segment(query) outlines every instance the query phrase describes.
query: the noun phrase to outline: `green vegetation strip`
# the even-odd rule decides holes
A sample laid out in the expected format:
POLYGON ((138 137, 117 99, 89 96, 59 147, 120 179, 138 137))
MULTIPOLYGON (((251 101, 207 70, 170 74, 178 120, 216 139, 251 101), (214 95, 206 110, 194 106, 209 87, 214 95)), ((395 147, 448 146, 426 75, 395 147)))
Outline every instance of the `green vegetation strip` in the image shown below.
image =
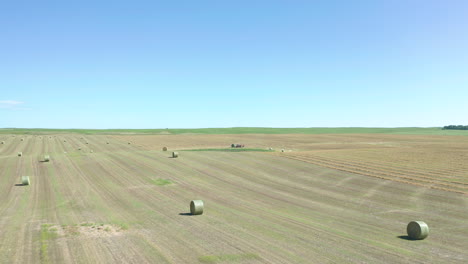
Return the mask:
POLYGON ((41 263, 48 263, 50 262, 49 255, 48 251, 49 241, 58 237, 58 234, 56 233, 57 229, 51 226, 54 226, 50 224, 44 224, 41 226, 40 243, 40 253, 41 263))
POLYGON ((193 149, 181 150, 184 151, 209 151, 228 152, 274 152, 274 150, 263 149, 255 148, 210 148, 206 149, 193 149))
POLYGON ((23 128, 4 128, 0 129, 0 134, 67 134, 71 133, 93 135, 91 134, 102 135, 135 134, 140 135, 169 134, 173 135, 178 134, 375 134, 403 134, 426 135, 468 135, 468 130, 451 130, 440 127, 431 127, 427 128, 419 127, 378 128, 362 127, 347 127, 307 128, 280 128, 258 127, 235 127, 231 128, 210 128, 188 129, 55 129, 33 128, 29 129, 23 128))
POLYGON ((229 262, 238 262, 248 260, 260 259, 260 258, 257 254, 247 253, 245 254, 233 254, 213 255, 201 256, 197 259, 202 263, 210 263, 229 262))

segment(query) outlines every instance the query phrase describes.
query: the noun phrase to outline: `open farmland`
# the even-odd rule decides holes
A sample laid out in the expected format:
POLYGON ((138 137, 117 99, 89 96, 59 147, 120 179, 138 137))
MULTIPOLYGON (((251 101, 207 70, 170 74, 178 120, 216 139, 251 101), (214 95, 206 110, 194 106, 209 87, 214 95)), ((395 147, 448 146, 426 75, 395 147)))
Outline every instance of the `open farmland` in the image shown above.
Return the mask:
POLYGON ((0 147, 0 263, 354 263, 467 263, 468 256, 468 136, 429 136, 370 134, 274 135, 254 134, 232 135, 82 135, 75 134, 39 135, 15 135, 1 134, 0 140, 5 142, 0 147), (429 237, 421 242, 406 239, 406 225, 412 220, 424 220, 430 227, 429 237), (183 151, 188 149, 227 148, 233 143, 243 143, 246 147, 265 149, 271 147, 277 151, 269 152, 183 151), (205 204, 205 213, 199 216, 188 216, 190 200, 201 199, 205 204), (20 186, 22 176, 30 176, 31 186, 20 186), (179 151, 180 158, 170 158, 172 151, 179 151), (42 162, 45 154, 50 155, 50 162, 42 162), (161 151, 166 145, 168 152, 161 151))

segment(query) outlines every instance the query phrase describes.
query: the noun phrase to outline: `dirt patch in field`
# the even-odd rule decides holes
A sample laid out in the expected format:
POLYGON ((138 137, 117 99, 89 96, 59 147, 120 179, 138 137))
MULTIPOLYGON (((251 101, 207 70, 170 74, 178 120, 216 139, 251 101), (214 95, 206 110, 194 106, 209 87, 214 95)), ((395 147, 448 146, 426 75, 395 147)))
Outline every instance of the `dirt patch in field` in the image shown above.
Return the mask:
POLYGON ((42 226, 42 232, 47 232, 53 236, 60 237, 67 237, 74 236, 72 237, 92 238, 113 237, 122 235, 125 230, 121 226, 110 224, 88 223, 81 223, 83 224, 69 225, 52 225, 50 224, 42 226))

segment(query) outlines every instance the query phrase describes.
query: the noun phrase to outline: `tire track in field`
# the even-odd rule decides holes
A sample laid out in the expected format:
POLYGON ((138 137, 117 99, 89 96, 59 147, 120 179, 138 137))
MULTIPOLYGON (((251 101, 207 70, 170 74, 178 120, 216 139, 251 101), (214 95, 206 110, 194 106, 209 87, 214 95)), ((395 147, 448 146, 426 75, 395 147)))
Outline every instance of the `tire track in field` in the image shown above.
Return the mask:
MULTIPOLYGON (((349 164, 374 168, 381 170, 388 170, 395 171, 401 173, 411 174, 415 174, 428 177, 441 181, 449 183, 453 183, 468 186, 468 183, 459 182, 454 180, 451 176, 447 175, 447 172, 443 173, 442 172, 428 171, 421 170, 420 168, 414 168, 406 167, 408 168, 403 168, 394 164, 384 165, 383 161, 378 164, 368 161, 363 161, 358 159, 354 159, 332 158, 327 156, 315 155, 313 157, 320 158, 327 160, 345 162, 349 164), (448 179, 440 179, 439 176, 441 176, 448 179)), ((307 156, 308 154, 303 153, 307 156)))
POLYGON ((428 180, 385 172, 377 172, 371 171, 367 169, 353 168, 349 168, 348 166, 320 160, 310 156, 290 155, 283 155, 283 157, 311 163, 322 166, 338 170, 377 178, 399 182, 409 184, 430 188, 435 189, 453 192, 463 194, 468 194, 465 190, 465 188, 461 188, 457 186, 450 185, 428 180), (456 188, 458 189, 451 189, 456 188))

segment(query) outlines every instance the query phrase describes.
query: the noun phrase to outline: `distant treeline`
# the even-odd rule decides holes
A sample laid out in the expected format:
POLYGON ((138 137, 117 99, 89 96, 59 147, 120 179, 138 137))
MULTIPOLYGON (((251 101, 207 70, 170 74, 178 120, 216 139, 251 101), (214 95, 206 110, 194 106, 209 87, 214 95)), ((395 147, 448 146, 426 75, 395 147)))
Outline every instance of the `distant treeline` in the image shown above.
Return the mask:
POLYGON ((458 125, 450 125, 448 126, 444 126, 443 129, 461 130, 468 130, 468 126, 458 125))

